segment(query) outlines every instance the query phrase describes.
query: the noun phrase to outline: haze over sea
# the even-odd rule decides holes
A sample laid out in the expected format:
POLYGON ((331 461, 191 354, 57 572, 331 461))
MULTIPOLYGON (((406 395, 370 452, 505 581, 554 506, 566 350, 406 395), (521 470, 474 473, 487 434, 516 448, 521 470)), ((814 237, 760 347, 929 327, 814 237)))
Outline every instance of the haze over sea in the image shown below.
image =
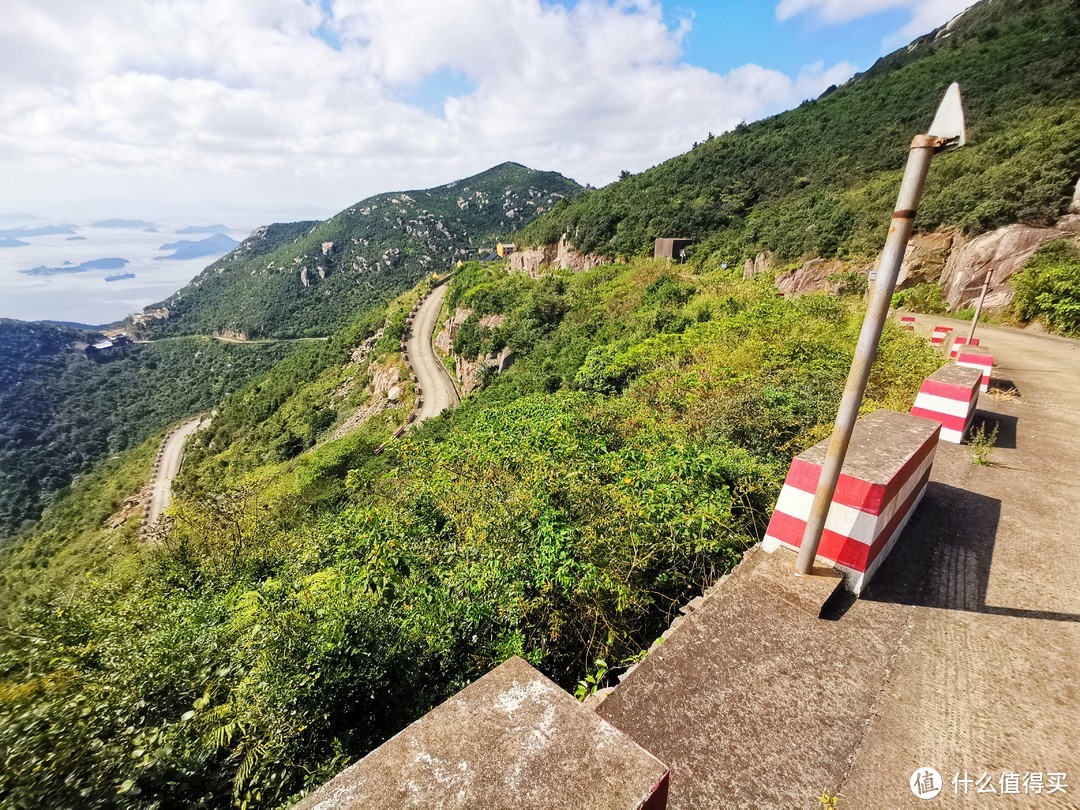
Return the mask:
POLYGON ((22 320, 56 320, 95 325, 112 323, 170 296, 221 255, 217 254, 191 259, 162 259, 173 252, 158 249, 164 244, 187 240, 197 241, 212 236, 213 232, 182 234, 177 232, 189 226, 226 225, 228 230, 218 231, 240 241, 265 220, 265 215, 238 216, 234 213, 226 217, 169 218, 137 217, 152 224, 156 232, 147 233, 142 227, 105 228, 89 226, 89 222, 103 221, 106 217, 78 221, 6 216, 0 219, 0 230, 70 225, 75 233, 39 236, 11 236, 28 245, 0 248, 0 316, 22 320), (128 263, 121 268, 49 275, 29 275, 19 272, 37 267, 59 267, 108 258, 126 259, 128 263), (134 276, 109 282, 105 278, 133 272, 134 276))

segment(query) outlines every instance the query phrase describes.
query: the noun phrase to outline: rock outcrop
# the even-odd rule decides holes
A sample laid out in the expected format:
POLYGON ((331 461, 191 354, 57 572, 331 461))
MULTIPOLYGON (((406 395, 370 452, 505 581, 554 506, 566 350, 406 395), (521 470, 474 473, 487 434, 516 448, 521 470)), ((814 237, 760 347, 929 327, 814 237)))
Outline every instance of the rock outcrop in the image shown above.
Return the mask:
POLYGON ((961 309, 974 304, 978 297, 987 271, 993 271, 985 304, 988 309, 1000 309, 1010 304, 1013 292, 1009 280, 1014 273, 1022 269, 1025 262, 1038 247, 1049 240, 1065 235, 1067 231, 1057 228, 1039 228, 1023 225, 1011 225, 968 239, 957 237, 939 279, 943 289, 943 297, 952 309, 961 309))
POLYGON ((560 269, 569 269, 575 272, 581 272, 603 264, 611 263, 609 259, 598 254, 584 253, 578 251, 564 234, 556 245, 545 245, 537 248, 515 252, 510 255, 510 271, 525 273, 531 277, 536 278, 542 275, 544 267, 553 266, 560 269))
MULTIPOLYGON (((453 359, 456 378, 463 396, 477 389, 481 383, 481 376, 485 368, 490 368, 495 373, 500 373, 508 368, 514 360, 514 353, 505 347, 498 352, 493 352, 477 358, 465 358, 453 351, 453 343, 461 326, 474 310, 470 308, 457 308, 434 337, 434 344, 439 351, 453 359)), ((503 325, 506 316, 501 314, 483 316, 479 321, 480 326, 494 330, 503 325)))
POLYGON ((743 279, 749 279, 758 274, 772 270, 779 266, 780 262, 772 252, 767 251, 758 254, 754 259, 746 259, 743 279))

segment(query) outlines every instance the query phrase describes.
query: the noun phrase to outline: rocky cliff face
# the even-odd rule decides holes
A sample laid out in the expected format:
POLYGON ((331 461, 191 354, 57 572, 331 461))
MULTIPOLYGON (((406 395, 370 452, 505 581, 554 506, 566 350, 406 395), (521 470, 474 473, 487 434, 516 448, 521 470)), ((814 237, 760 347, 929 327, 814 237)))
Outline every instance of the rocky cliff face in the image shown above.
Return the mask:
MULTIPOLYGON (((952 310, 968 308, 977 300, 987 271, 992 273, 985 306, 989 309, 1003 309, 1010 304, 1013 293, 1010 280, 1037 248, 1046 242, 1063 236, 1080 234, 1080 212, 1063 216, 1053 227, 1037 227, 1015 224, 975 236, 966 236, 951 228, 917 234, 909 241, 896 289, 904 289, 923 283, 937 283, 942 286, 944 298, 952 310)), ((867 273, 876 266, 815 258, 808 260, 795 270, 778 274, 775 281, 778 290, 788 297, 833 288, 828 279, 830 275, 847 272, 867 273)), ((746 261, 743 277, 748 278, 759 273, 774 271, 778 262, 771 254, 763 253, 746 261)), ((1080 211, 1080 185, 1069 209, 1080 211)))
POLYGON ((548 245, 515 253, 510 256, 510 270, 517 272, 523 272, 534 278, 542 274, 542 268, 551 266, 561 269, 569 269, 575 272, 580 272, 610 262, 606 257, 596 254, 583 253, 577 250, 564 234, 556 245, 548 245))
MULTIPOLYGON (((496 373, 501 373, 513 363, 514 355, 508 348, 476 358, 465 358, 453 351, 453 342, 461 326, 474 311, 470 308, 457 308, 437 332, 434 341, 436 348, 454 361, 455 375, 463 396, 467 395, 479 387, 484 369, 489 368, 496 373)), ((505 315, 488 315, 482 317, 479 322, 480 326, 490 329, 496 329, 502 325, 505 320, 505 315)))

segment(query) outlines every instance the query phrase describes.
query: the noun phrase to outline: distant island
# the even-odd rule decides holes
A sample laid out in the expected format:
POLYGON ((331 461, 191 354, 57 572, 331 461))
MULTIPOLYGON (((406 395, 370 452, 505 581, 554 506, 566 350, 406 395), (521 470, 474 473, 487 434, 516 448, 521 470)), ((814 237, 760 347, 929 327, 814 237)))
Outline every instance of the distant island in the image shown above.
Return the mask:
POLYGON ((142 229, 144 232, 149 233, 157 233, 159 232, 157 228, 155 227, 147 227, 142 229))
POLYGON ((106 276, 104 280, 107 282, 114 282, 127 279, 134 278, 136 277, 136 274, 130 272, 127 272, 106 276))
POLYGON ((91 223, 90 227, 103 228, 129 229, 142 228, 150 228, 154 226, 154 223, 140 220, 114 219, 109 219, 91 223))
POLYGON ((22 227, 3 230, 0 230, 0 238, 21 238, 38 236, 55 235, 75 234, 75 226, 66 224, 57 226, 42 226, 34 228, 28 228, 22 227))
POLYGON ((0 248, 10 248, 24 246, 29 246, 30 243, 16 239, 10 238, 0 238, 0 248))
POLYGON ((121 269, 129 263, 127 259, 117 258, 104 258, 84 262, 77 265, 69 263, 59 267, 51 267, 41 266, 26 270, 17 271, 23 274, 33 276, 46 276, 86 272, 94 270, 112 270, 121 269))
POLYGON ((181 234, 219 233, 222 233, 232 229, 220 224, 215 225, 197 226, 195 225, 186 227, 175 232, 181 234))
POLYGON ((80 236, 70 236, 72 237, 67 237, 66 241, 86 241, 86 237, 80 236))
POLYGON ((162 245, 158 250, 170 250, 174 251, 173 255, 157 257, 158 259, 179 260, 226 254, 233 249, 240 243, 230 237, 219 233, 202 240, 183 240, 162 245))

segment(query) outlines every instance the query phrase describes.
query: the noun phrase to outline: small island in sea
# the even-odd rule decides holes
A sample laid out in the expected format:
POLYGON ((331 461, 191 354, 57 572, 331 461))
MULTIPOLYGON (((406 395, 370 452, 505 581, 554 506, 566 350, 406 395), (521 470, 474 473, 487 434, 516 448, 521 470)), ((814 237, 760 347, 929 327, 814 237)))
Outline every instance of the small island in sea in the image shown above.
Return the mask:
POLYGON ((17 271, 23 274, 33 276, 48 276, 60 274, 78 273, 96 270, 115 270, 123 268, 129 263, 127 259, 117 258, 104 258, 84 262, 77 265, 66 262, 63 266, 53 267, 39 266, 31 269, 17 271))
POLYGON ((240 243, 226 235, 218 233, 205 239, 195 241, 191 240, 183 240, 162 245, 158 250, 170 250, 174 251, 173 255, 156 257, 160 259, 180 260, 225 254, 234 249, 240 243))
POLYGON ((10 238, 0 238, 0 248, 10 248, 24 246, 29 246, 30 243, 21 240, 10 238))
POLYGON ((107 282, 114 282, 137 277, 136 274, 132 272, 126 272, 107 276, 103 279, 107 282))

